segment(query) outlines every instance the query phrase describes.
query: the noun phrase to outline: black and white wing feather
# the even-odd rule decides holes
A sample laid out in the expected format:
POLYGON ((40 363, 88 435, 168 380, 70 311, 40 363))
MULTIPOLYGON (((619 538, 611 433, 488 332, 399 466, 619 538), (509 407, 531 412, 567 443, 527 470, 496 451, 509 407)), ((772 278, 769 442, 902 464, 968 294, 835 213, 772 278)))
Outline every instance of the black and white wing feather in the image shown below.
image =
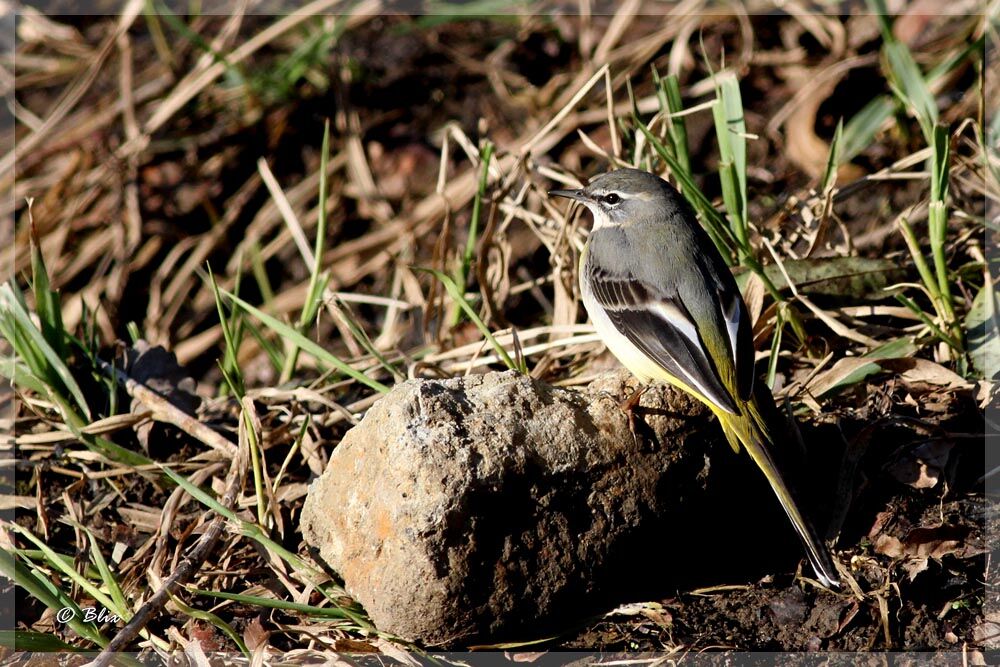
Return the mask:
MULTIPOLYGON (((628 273, 611 272, 591 264, 587 269, 594 296, 618 331, 634 345, 668 372, 726 412, 738 414, 737 405, 722 381, 715 363, 706 349, 696 323, 678 295, 669 294, 644 283, 628 273)), ((736 315, 723 313, 726 320, 729 350, 722 351, 727 355, 740 356, 739 302, 736 315)), ((743 394, 744 386, 739 386, 739 393, 743 394)))

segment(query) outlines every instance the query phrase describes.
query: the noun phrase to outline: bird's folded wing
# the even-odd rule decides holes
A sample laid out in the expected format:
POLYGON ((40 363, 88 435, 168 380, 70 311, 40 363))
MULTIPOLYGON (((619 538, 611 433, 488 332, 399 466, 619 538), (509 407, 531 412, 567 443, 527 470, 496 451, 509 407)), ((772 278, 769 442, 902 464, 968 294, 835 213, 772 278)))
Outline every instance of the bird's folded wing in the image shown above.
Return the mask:
POLYGON ((754 352, 751 322, 742 299, 734 284, 731 288, 721 288, 717 294, 725 323, 730 347, 730 358, 734 362, 737 384, 737 395, 743 400, 749 400, 753 390, 754 376, 754 352))
MULTIPOLYGON (((681 300, 675 295, 665 294, 626 274, 612 273, 598 269, 592 271, 590 277, 595 297, 619 332, 653 361, 720 409, 733 414, 739 412, 734 399, 721 380, 713 357, 705 348, 696 323, 681 300)), ((729 350, 720 351, 728 356, 729 350)))

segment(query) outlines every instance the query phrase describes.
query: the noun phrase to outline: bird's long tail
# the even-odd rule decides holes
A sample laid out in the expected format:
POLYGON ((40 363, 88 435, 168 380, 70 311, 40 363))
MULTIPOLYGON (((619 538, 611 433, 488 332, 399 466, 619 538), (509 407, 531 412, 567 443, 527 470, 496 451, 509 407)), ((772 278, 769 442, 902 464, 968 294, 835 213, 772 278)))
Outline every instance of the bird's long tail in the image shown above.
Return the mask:
POLYGON ((755 389, 753 398, 742 405, 740 416, 716 411, 726 436, 737 453, 741 444, 764 474, 798 535, 819 582, 828 588, 840 586, 839 576, 829 551, 800 510, 789 487, 783 477, 774 456, 774 440, 765 415, 771 412, 777 413, 769 396, 761 396, 762 392, 769 392, 766 386, 758 385, 755 389))

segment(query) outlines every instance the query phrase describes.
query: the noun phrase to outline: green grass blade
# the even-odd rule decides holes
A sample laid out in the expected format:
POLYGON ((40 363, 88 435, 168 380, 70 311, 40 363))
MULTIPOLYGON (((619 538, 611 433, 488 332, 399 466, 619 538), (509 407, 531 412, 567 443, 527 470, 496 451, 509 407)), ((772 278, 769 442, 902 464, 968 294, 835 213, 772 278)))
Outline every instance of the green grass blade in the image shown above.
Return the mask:
POLYGON ((218 591, 211 591, 199 589, 189 589, 192 593, 215 598, 230 600, 253 606, 291 611, 295 611, 313 616, 334 619, 350 619, 350 615, 346 613, 343 609, 320 607, 271 598, 218 591))
MULTIPOLYGON (((467 284, 468 274, 472 264, 479 235, 479 230, 482 214, 482 205, 489 179, 489 168, 495 146, 488 140, 483 143, 480 152, 480 164, 481 170, 477 190, 474 196, 468 236, 465 249, 460 263, 453 279, 458 286, 464 290, 467 284)), ((456 325, 461 317, 462 309, 455 309, 453 313, 451 325, 456 325)))
POLYGON ((720 164, 719 173, 722 186, 723 198, 730 217, 730 223, 743 253, 750 253, 747 213, 746 151, 746 129, 739 83, 734 74, 730 72, 715 77, 717 102, 713 107, 713 115, 720 153, 720 164))
POLYGON ((413 267, 413 270, 429 273, 438 279, 444 286, 449 295, 460 307, 481 332, 503 362, 509 369, 521 372, 521 370, 496 339, 474 309, 465 298, 462 289, 447 275, 439 271, 427 268, 413 267))
MULTIPOLYGON (((319 175, 318 210, 317 230, 313 256, 313 265, 310 272, 310 279, 305 299, 298 323, 298 331, 304 333, 317 316, 323 300, 323 295, 329 281, 329 273, 321 270, 327 230, 327 212, 328 192, 327 175, 329 159, 329 119, 324 123, 324 132, 321 148, 321 159, 319 175)), ((297 364, 300 347, 294 344, 294 339, 285 338, 291 344, 291 348, 286 354, 280 379, 285 383, 291 378, 297 364)))
POLYGON ((323 293, 329 280, 329 275, 322 272, 322 259, 324 252, 328 226, 328 179, 330 144, 330 124, 328 118, 325 122, 321 148, 319 179, 318 210, 317 230, 314 248, 314 264, 310 276, 310 282, 307 291, 307 298, 299 322, 300 327, 308 326, 316 317, 323 299, 323 293))
MULTIPOLYGON (((163 467, 163 472, 190 495, 204 505, 232 522, 239 528, 241 535, 248 537, 275 554, 301 573, 315 581, 323 575, 295 554, 266 535, 260 526, 240 519, 233 511, 226 508, 211 494, 203 490, 185 477, 168 468, 163 467)), ((343 610, 346 616, 360 627, 372 630, 372 624, 363 617, 360 612, 356 613, 340 604, 322 585, 316 587, 338 608, 343 610)), ((342 590, 338 595, 345 594, 342 590)))
POLYGON ((991 283, 987 281, 977 294, 966 316, 965 323, 969 348, 969 355, 973 368, 979 373, 979 377, 986 379, 995 379, 1000 373, 1000 331, 997 314, 999 309, 997 303, 997 294, 991 283))
POLYGON ((836 182, 838 168, 841 163, 842 157, 843 132, 844 128, 842 117, 838 122, 835 132, 830 144, 830 148, 826 165, 823 176, 820 182, 820 192, 825 193, 832 190, 836 182))
POLYGON ((896 294, 895 297, 900 303, 910 309, 928 328, 937 338, 944 342, 957 352, 962 353, 962 347, 960 343, 950 335, 944 331, 912 300, 902 294, 896 294))
POLYGON ((8 549, 0 549, 0 572, 54 612, 67 607, 73 610, 73 618, 66 623, 72 630, 82 637, 102 647, 106 646, 108 641, 92 623, 82 622, 83 612, 75 601, 62 591, 56 588, 52 583, 19 560, 8 549))
POLYGON ((276 372, 280 372, 283 364, 283 360, 282 351, 264 336, 264 334, 256 324, 248 320, 244 320, 244 324, 247 329, 267 356, 272 367, 276 372))
POLYGON ((88 448, 98 451, 112 460, 123 464, 135 467, 143 466, 147 466, 153 463, 152 459, 124 447, 102 437, 83 434, 75 430, 74 433, 88 448))
POLYGON ((949 134, 945 126, 935 126, 933 133, 933 154, 929 161, 931 165, 931 199, 928 210, 928 232, 938 289, 942 303, 942 318, 952 330, 952 335, 956 337, 960 335, 956 326, 952 293, 952 283, 948 268, 946 253, 948 212, 947 207, 947 200, 949 185, 949 167, 950 149, 949 134))
POLYGON ((171 11, 166 2, 155 0, 152 4, 155 15, 163 18, 168 25, 187 39, 199 49, 211 55, 214 61, 224 67, 228 78, 238 86, 245 86, 246 78, 239 64, 231 63, 225 54, 217 50, 199 34, 190 28, 171 11))
MULTIPOLYGON (((219 287, 210 266, 206 265, 208 273, 208 279, 215 299, 216 307, 223 336, 224 348, 224 355, 221 365, 223 371, 236 396, 241 397, 246 393, 241 370, 237 362, 239 344, 232 329, 230 319, 226 314, 219 287), (232 363, 227 363, 230 359, 232 363)), ((233 309, 233 319, 236 315, 236 309, 233 309)))
POLYGON ((275 298, 274 293, 261 253, 260 243, 255 239, 249 246, 249 250, 251 267, 257 286, 261 294, 264 305, 270 305, 275 298))
POLYGON ((43 381, 34 376, 28 367, 18 361, 11 356, 10 358, 0 359, 0 375, 19 387, 43 396, 47 395, 48 387, 43 381))
POLYGON ((55 636, 47 633, 19 630, 0 630, 0 645, 16 651, 25 652, 55 653, 62 652, 78 652, 84 650, 66 643, 55 636))
POLYGON ((35 300, 35 309, 39 319, 43 335, 61 359, 65 359, 67 355, 65 342, 66 336, 61 315, 61 304, 58 294, 51 289, 50 281, 35 229, 33 220, 30 220, 30 242, 33 288, 35 300))
POLYGON ((16 297, 11 283, 0 284, 0 318, 9 317, 13 319, 14 340, 9 341, 15 347, 15 352, 31 366, 35 363, 43 367, 32 368, 35 377, 48 379, 54 376, 58 378, 77 404, 85 420, 91 421, 90 411, 82 391, 58 352, 53 349, 43 334, 33 323, 23 303, 16 297), (28 345, 34 354, 29 355, 23 354, 28 345))
POLYGON ((195 619, 203 621, 212 625, 218 629, 233 641, 248 660, 251 658, 251 654, 239 633, 231 626, 214 613, 195 609, 186 604, 175 595, 170 595, 171 602, 183 613, 195 619))
POLYGON ((892 114, 895 107, 890 97, 886 95, 880 95, 872 100, 867 104, 848 121, 844 128, 842 154, 842 160, 846 162, 851 160, 869 147, 883 125, 892 114))
MULTIPOLYGON (((887 95, 879 95, 870 101, 845 124, 842 160, 847 163, 863 151, 871 144, 879 130, 892 115, 896 107, 891 97, 887 95)), ((943 61, 931 69, 926 78, 927 86, 934 83, 964 63, 971 57, 977 57, 982 63, 982 52, 985 47, 985 34, 957 52, 954 56, 943 61)), ((995 119, 1000 119, 1000 114, 996 114, 995 119)))
POLYGON ((116 609, 117 607, 114 601, 106 595, 86 577, 81 574, 69 563, 46 544, 27 529, 15 524, 10 525, 12 530, 34 544, 43 554, 45 562, 82 589, 96 601, 107 609, 116 609))
POLYGON ((898 221, 898 225, 909 250, 911 257, 923 283, 927 288, 931 298, 936 307, 941 298, 937 282, 931 269, 924 256, 912 227, 905 216, 901 216, 898 221))
POLYGON ((210 509, 229 520, 239 524, 244 523, 233 511, 227 508, 221 503, 211 494, 203 490, 187 478, 166 466, 161 467, 164 474, 195 499, 210 509))
POLYGON ((338 298, 335 297, 335 309, 341 320, 347 327, 352 337, 363 349, 374 357, 384 369, 398 381, 405 380, 405 374, 396 367, 375 345, 363 328, 354 317, 350 308, 338 298))
POLYGON ((240 298, 225 290, 219 289, 221 293, 252 315, 273 331, 308 353, 319 361, 332 367, 370 388, 382 393, 387 393, 391 388, 375 380, 352 368, 316 343, 306 337, 293 327, 267 314, 240 298))
POLYGON ((690 173, 690 157, 685 117, 681 115, 683 108, 679 82, 676 76, 672 74, 661 79, 655 64, 651 64, 653 77, 661 109, 666 121, 667 135, 669 145, 681 169, 686 173, 690 173))
POLYGON ((861 358, 873 360, 872 362, 858 367, 835 384, 829 387, 815 397, 820 398, 838 390, 856 384, 877 373, 882 372, 882 368, 876 361, 882 359, 894 359, 912 357, 918 350, 917 346, 907 338, 900 338, 884 344, 864 354, 861 358))
POLYGON ((80 523, 79 528, 87 533, 89 540, 89 544, 92 560, 100 575, 105 587, 114 603, 110 608, 117 615, 127 622, 132 618, 132 611, 118 582, 102 553, 96 538, 90 529, 80 523))
POLYGON ((938 121, 938 110, 924 78, 907 46, 897 40, 884 44, 884 51, 889 65, 890 83, 897 96, 912 110, 920 125, 923 133, 929 144, 933 142, 933 130, 938 121))
POLYGON ((925 79, 907 45, 897 39, 893 33, 887 9, 884 0, 870 0, 870 6, 878 16, 883 39, 883 53, 887 70, 886 75, 896 97, 912 110, 929 145, 933 143, 934 128, 938 121, 938 109, 925 79))

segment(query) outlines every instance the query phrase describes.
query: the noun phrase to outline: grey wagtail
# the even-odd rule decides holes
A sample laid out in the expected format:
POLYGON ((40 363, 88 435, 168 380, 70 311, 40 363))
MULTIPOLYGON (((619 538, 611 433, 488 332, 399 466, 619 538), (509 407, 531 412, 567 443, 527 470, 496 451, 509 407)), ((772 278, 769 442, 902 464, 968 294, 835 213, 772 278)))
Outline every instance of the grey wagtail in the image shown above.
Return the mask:
POLYGON ((593 213, 594 225, 581 259, 580 282, 583 301, 599 335, 613 353, 641 382, 666 381, 705 403, 719 419, 728 442, 738 454, 741 444, 765 475, 801 541, 818 579, 825 587, 839 587, 839 577, 829 552, 799 509, 773 455, 777 435, 783 432, 770 390, 764 383, 754 381, 754 353, 748 312, 732 274, 685 200, 670 184, 655 175, 635 169, 621 169, 595 177, 584 189, 556 190, 548 194, 580 201, 593 213))

